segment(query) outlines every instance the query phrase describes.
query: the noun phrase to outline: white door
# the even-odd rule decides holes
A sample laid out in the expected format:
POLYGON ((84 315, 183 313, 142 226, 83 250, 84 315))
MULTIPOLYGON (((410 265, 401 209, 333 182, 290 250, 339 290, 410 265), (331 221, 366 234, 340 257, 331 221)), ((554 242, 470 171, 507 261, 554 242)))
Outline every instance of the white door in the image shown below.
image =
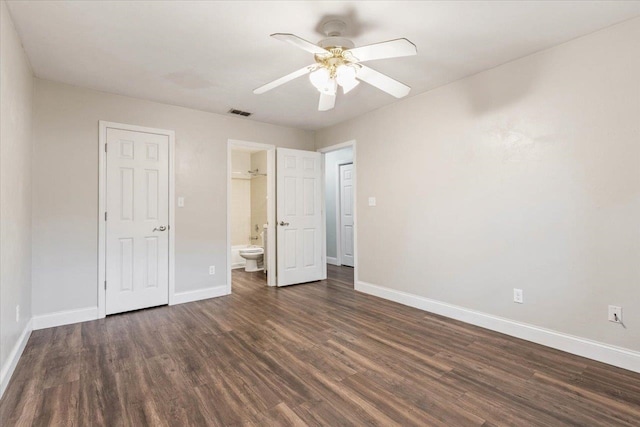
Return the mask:
POLYGON ((321 153, 278 148, 276 169, 277 207, 277 286, 283 286, 325 279, 326 268, 325 259, 322 252, 323 242, 323 219, 321 205, 322 200, 321 196, 322 186, 321 153))
POLYGON ((107 173, 106 196, 106 314, 110 314, 150 307, 168 303, 169 213, 169 136, 107 128, 107 138, 106 169, 107 173))
POLYGON ((354 223, 353 210, 354 202, 353 197, 354 193, 353 188, 353 163, 339 166, 340 188, 340 213, 341 259, 340 263, 347 266, 354 267, 354 223))

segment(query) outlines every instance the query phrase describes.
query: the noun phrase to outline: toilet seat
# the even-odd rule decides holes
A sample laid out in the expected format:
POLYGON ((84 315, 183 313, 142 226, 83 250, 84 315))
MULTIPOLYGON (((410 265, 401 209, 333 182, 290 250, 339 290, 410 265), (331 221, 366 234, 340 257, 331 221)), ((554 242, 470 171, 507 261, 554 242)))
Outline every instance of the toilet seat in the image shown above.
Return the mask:
POLYGON ((264 249, 260 247, 256 247, 254 248, 248 248, 240 249, 239 253, 242 254, 262 254, 264 253, 264 249))

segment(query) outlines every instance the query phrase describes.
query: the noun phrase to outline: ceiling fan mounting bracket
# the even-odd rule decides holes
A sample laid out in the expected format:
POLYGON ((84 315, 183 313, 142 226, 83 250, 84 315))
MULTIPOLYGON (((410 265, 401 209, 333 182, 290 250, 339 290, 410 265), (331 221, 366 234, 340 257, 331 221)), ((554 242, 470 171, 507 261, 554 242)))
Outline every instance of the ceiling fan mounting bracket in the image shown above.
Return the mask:
POLYGON ((344 50, 354 48, 355 46, 353 42, 343 36, 346 26, 345 22, 334 19, 326 22, 322 25, 323 32, 327 37, 319 41, 318 45, 328 50, 335 47, 340 47, 344 50))
POLYGON ((323 33, 328 37, 340 37, 344 32, 347 26, 345 22, 341 20, 337 19, 333 19, 324 23, 322 26, 323 33))

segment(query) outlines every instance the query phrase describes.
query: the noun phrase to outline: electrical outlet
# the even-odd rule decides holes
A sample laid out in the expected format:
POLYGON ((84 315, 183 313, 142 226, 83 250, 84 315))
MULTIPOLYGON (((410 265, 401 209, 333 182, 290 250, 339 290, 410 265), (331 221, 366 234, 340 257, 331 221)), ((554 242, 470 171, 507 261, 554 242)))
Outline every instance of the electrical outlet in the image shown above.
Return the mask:
POLYGON ((513 293, 513 299, 515 303, 519 303, 522 304, 523 302, 523 290, 514 288, 513 293))
POLYGON ((20 305, 17 305, 16 308, 16 322, 18 323, 20 319, 20 305))
POLYGON ((376 206, 377 202, 375 197, 369 197, 368 200, 368 205, 371 206, 376 206))
POLYGON ((608 320, 615 323, 622 323, 622 308, 618 306, 609 305, 608 308, 608 320))
POLYGON ((215 275, 215 266, 209 266, 209 275, 215 275))

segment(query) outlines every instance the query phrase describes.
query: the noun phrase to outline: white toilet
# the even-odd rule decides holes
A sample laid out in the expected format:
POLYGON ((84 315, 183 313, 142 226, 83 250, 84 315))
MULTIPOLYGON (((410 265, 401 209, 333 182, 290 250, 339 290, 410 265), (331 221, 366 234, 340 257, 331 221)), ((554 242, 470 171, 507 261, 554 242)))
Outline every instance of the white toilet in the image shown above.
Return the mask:
POLYGON ((255 247, 250 247, 239 250, 239 255, 246 260, 245 269, 246 272, 254 272, 263 270, 263 262, 264 250, 262 247, 254 246, 255 247))
POLYGON ((260 247, 257 246, 241 249, 240 250, 240 256, 248 261, 246 262, 244 267, 244 271, 262 271, 262 262, 264 255, 264 249, 260 247))

